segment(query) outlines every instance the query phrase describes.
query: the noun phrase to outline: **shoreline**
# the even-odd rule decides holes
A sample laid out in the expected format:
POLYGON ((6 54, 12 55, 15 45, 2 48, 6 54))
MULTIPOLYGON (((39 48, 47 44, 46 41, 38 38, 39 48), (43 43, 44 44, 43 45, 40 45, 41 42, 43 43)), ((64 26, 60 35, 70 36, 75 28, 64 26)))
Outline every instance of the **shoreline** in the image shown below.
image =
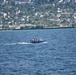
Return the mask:
POLYGON ((0 31, 8 31, 19 30, 33 30, 44 29, 65 29, 76 28, 76 27, 60 27, 56 28, 34 28, 22 29, 1 29, 0 31))

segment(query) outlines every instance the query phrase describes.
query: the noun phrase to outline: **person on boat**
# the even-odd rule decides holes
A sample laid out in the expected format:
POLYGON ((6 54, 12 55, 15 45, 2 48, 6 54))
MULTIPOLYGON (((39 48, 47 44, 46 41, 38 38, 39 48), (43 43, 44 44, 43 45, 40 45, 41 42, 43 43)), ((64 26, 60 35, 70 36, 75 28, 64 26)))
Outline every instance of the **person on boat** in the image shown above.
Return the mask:
POLYGON ((37 38, 33 39, 29 42, 34 43, 39 43, 44 41, 41 39, 35 39, 37 38))

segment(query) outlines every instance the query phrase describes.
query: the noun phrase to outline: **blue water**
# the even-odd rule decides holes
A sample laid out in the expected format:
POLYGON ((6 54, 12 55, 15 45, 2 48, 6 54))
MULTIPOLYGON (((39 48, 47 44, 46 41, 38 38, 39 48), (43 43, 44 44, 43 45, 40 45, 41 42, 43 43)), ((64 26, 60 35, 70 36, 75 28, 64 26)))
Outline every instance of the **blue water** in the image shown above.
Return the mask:
POLYGON ((76 75, 76 28, 72 29, 74 28, 69 28, 67 29, 51 29, 35 30, 26 30, 10 31, 0 31, 0 75, 76 75), (33 38, 41 38, 45 40, 46 40, 46 42, 33 44, 28 41, 33 38))

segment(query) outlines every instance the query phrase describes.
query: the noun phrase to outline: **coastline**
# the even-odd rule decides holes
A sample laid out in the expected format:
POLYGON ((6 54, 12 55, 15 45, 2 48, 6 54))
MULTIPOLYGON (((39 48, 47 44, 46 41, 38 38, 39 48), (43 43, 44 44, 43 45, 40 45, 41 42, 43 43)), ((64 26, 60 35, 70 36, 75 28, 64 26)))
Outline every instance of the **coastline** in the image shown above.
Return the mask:
POLYGON ((76 27, 58 27, 56 28, 33 28, 21 29, 0 29, 0 31, 8 31, 19 30, 33 30, 44 29, 67 29, 72 28, 76 28, 76 27))

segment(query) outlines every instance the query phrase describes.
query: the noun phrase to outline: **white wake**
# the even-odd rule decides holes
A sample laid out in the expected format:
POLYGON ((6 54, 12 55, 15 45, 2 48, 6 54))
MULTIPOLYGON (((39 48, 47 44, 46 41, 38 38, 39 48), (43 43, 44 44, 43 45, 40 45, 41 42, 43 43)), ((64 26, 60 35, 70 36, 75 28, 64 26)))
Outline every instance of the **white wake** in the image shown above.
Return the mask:
POLYGON ((15 43, 10 43, 0 44, 3 45, 22 45, 33 44, 29 42, 17 42, 15 43))
MULTIPOLYGON (((14 43, 10 43, 0 44, 1 45, 7 45, 5 46, 14 45, 26 45, 30 44, 34 44, 36 43, 24 42, 18 42, 14 43)), ((41 42, 44 44, 49 43, 47 41, 45 42, 41 42)), ((39 43, 38 42, 38 44, 39 44, 39 43)))

